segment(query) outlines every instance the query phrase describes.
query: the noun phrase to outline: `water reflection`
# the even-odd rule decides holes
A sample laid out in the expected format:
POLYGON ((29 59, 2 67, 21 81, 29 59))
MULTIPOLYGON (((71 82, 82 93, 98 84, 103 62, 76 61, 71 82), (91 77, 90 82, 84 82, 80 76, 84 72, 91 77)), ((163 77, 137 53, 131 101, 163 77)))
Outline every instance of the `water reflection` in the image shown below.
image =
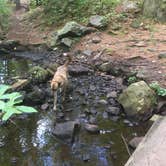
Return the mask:
POLYGON ((6 83, 8 79, 8 77, 21 76, 21 77, 24 76, 32 65, 31 61, 19 58, 15 59, 16 58, 10 58, 10 59, 6 57, 1 57, 0 60, 0 83, 6 83))

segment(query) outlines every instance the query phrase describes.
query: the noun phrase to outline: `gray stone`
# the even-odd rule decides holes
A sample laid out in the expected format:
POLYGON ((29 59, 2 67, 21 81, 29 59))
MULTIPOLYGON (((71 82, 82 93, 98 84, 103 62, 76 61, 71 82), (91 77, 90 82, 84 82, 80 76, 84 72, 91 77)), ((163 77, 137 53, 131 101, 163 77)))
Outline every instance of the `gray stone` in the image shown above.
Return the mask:
POLYGON ((93 15, 95 16, 91 16, 89 20, 89 25, 93 26, 97 28, 102 28, 107 26, 107 21, 105 17, 103 16, 97 15, 93 15))
POLYGON ((112 115, 116 115, 116 116, 120 114, 120 108, 116 107, 108 107, 108 108, 107 112, 112 115))
POLYGON ((117 92, 115 91, 113 91, 107 94, 107 98, 117 98, 117 92))
POLYGON ((97 37, 93 37, 92 39, 92 43, 96 44, 101 42, 101 39, 100 38, 96 36, 97 37))
POLYGON ((166 52, 162 52, 164 53, 160 53, 158 56, 159 59, 165 59, 166 57, 166 52))
POLYGON ((78 75, 80 76, 81 75, 87 75, 92 72, 91 68, 90 70, 89 67, 77 64, 73 65, 68 67, 70 68, 68 70, 70 75, 75 75, 73 76, 78 75))
POLYGON ((106 62, 104 63, 99 66, 99 70, 103 72, 109 72, 113 66, 113 63, 111 62, 106 62))
POLYGON ((80 125, 78 122, 74 121, 67 121, 69 122, 60 123, 56 124, 56 125, 53 131, 53 134, 58 137, 64 139, 73 139, 75 132, 79 129, 80 125))
POLYGON ((48 103, 44 103, 46 104, 42 104, 41 109, 43 110, 47 110, 49 106, 48 103))
POLYGON ((102 99, 98 101, 98 105, 99 104, 104 106, 108 104, 108 102, 106 100, 102 99))
POLYGON ((99 127, 96 125, 92 124, 88 124, 86 123, 84 127, 88 132, 93 133, 99 133, 99 127))
POLYGON ((137 137, 133 138, 130 142, 129 140, 129 146, 130 146, 134 149, 136 149, 139 144, 143 139, 145 137, 137 137))
POLYGON ((71 47, 73 43, 73 42, 74 41, 69 38, 65 38, 61 39, 61 44, 62 44, 68 47, 71 47))
POLYGON ((149 87, 144 81, 140 81, 132 84, 126 89, 123 92, 119 97, 118 99, 119 103, 123 106, 124 110, 128 116, 132 116, 138 114, 143 114, 147 112, 153 107, 156 102, 156 97, 154 91, 150 88, 149 87))
POLYGON ((125 0, 122 5, 123 12, 136 13, 139 11, 140 11, 140 10, 136 2, 135 1, 125 0))
POLYGON ((89 50, 85 50, 81 53, 83 53, 83 55, 90 56, 92 55, 93 51, 89 50))
POLYGON ((79 37, 95 31, 95 29, 90 27, 86 27, 77 23, 78 22, 70 21, 72 22, 67 22, 63 28, 56 32, 55 31, 50 42, 50 44, 52 47, 58 45, 59 40, 63 38, 70 37, 79 37))

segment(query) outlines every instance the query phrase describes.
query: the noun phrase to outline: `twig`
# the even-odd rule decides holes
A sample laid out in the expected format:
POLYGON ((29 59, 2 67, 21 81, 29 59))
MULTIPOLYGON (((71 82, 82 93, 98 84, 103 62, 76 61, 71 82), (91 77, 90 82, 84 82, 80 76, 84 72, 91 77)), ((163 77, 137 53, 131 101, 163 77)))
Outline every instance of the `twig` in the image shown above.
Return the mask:
POLYGON ((129 155, 130 157, 131 155, 131 154, 127 143, 122 133, 121 132, 121 137, 125 145, 127 151, 129 155))

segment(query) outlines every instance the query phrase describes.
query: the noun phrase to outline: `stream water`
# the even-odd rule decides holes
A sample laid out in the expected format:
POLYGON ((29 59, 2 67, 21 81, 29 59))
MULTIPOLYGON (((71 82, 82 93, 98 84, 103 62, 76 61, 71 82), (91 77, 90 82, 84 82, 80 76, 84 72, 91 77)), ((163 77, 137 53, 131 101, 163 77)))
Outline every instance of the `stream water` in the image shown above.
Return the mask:
MULTIPOLYGON (((14 119, 14 123, 10 123, 0 126, 0 166, 123 166, 129 157, 121 137, 122 132, 127 141, 136 136, 143 136, 149 127, 149 124, 133 125, 135 123, 125 123, 124 117, 118 117, 118 121, 111 117, 107 117, 103 118, 103 108, 95 106, 95 100, 104 98, 104 94, 107 89, 103 88, 112 82, 111 81, 103 78, 92 75, 93 76, 83 76, 72 78, 71 79, 73 90, 68 97, 71 99, 64 104, 64 109, 73 111, 66 111, 65 115, 67 119, 73 120, 79 117, 81 120, 86 122, 88 120, 82 115, 85 115, 85 109, 91 110, 95 109, 98 114, 97 118, 97 122, 101 130, 106 131, 114 131, 112 132, 107 132, 100 134, 91 134, 83 130, 79 133, 78 137, 73 144, 70 144, 53 136, 51 132, 55 122, 54 112, 50 109, 43 111, 39 109, 39 113, 26 116, 26 118, 19 117, 14 119)), ((0 83, 8 83, 8 77, 24 76, 32 65, 30 61, 23 59, 10 58, 2 57, 0 60, 0 83)), ((114 88, 115 85, 110 85, 114 88)))

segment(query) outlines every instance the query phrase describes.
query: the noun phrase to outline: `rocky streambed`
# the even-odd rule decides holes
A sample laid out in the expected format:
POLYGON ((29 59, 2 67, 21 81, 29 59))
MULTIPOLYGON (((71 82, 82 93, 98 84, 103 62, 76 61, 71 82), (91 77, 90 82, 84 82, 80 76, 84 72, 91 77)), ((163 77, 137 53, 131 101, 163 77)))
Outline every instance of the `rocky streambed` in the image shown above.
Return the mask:
MULTIPOLYGON (((3 165, 41 165, 46 166, 63 165, 67 166, 86 165, 90 166, 94 165, 101 166, 108 166, 113 165, 117 166, 124 165, 129 156, 124 142, 122 136, 128 141, 135 136, 143 136, 151 125, 150 123, 140 123, 126 118, 121 107, 117 101, 117 97, 124 87, 122 78, 113 76, 109 73, 102 73, 95 69, 83 55, 76 54, 74 60, 69 67, 69 71, 70 75, 69 80, 70 82, 65 102, 60 104, 59 102, 57 114, 52 110, 53 106, 53 97, 51 93, 49 82, 51 77, 38 82, 33 81, 27 86, 20 90, 25 97, 24 103, 35 107, 39 110, 38 114, 16 116, 12 118, 13 123, 9 122, 1 126, 0 143, 1 152, 0 163, 3 165)), ((40 64, 41 67, 48 68, 50 65, 55 63, 62 64, 65 59, 60 52, 56 51, 48 52, 26 51, 28 52, 17 52, 8 58, 3 56, 0 64, 1 83, 7 83, 11 84, 17 80, 15 79, 29 78, 28 72, 32 67, 40 64)))

